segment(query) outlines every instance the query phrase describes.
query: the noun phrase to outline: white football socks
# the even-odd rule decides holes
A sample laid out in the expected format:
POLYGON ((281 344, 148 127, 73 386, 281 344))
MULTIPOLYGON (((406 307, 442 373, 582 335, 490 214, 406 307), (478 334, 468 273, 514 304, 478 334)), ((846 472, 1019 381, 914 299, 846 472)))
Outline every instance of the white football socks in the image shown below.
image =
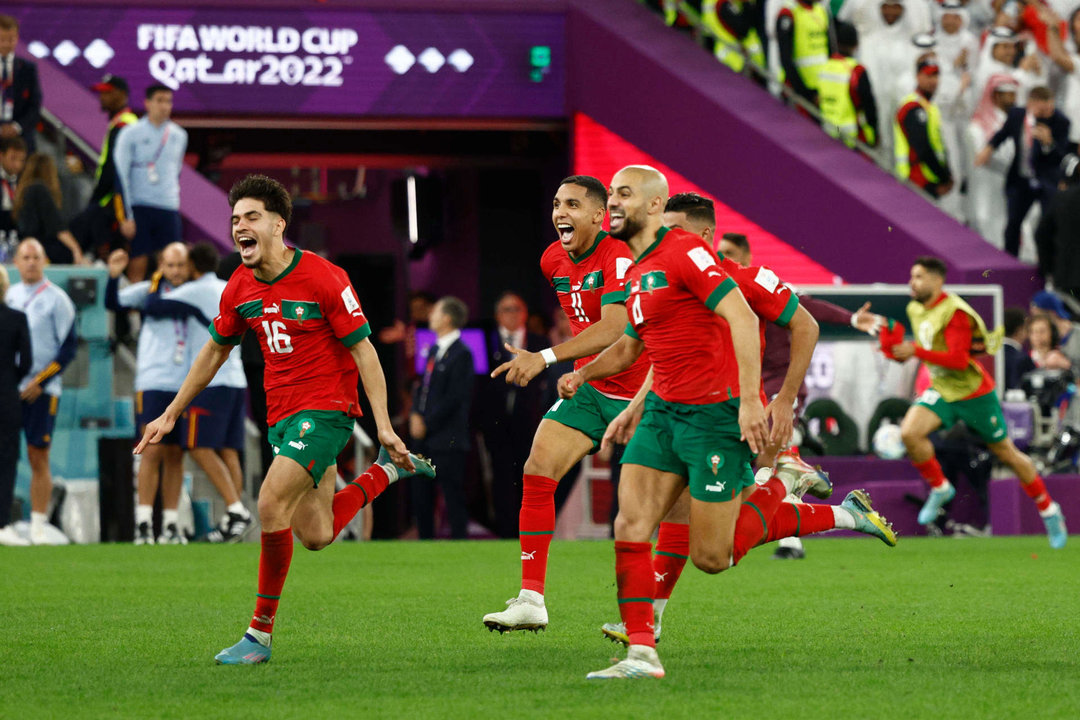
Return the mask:
POLYGON ((262 645, 265 647, 270 647, 272 640, 272 634, 267 632, 258 630, 253 627, 249 627, 246 633, 250 635, 262 645))
POLYGON ((851 511, 837 505, 831 506, 834 516, 834 526, 838 529, 855 529, 856 525, 855 518, 851 511))

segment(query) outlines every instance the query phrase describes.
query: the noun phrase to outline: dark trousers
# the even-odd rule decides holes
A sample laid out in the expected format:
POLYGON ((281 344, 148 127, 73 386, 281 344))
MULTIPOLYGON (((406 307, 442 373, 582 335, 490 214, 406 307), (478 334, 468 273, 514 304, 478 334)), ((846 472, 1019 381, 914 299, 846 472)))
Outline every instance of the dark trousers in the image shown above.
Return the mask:
MULTIPOLYGON (((13 425, 6 423, 0 426, 0 437, 5 438, 5 442, 0 443, 0 528, 5 527, 11 522, 11 513, 14 497, 15 480, 20 447, 19 434, 22 430, 21 424, 13 425)), ((17 406, 13 408, 8 408, 1 416, 20 418, 20 410, 17 406)))
POLYGON ((1013 256, 1018 256, 1020 245, 1022 224, 1026 216, 1035 202, 1039 202, 1041 210, 1045 211, 1053 194, 1053 189, 1038 184, 1033 187, 1031 183, 1023 180, 1009 184, 1006 188, 1007 215, 1007 222, 1004 234, 1004 249, 1013 256))
POLYGON ((529 443, 515 442, 513 437, 505 437, 499 438, 485 437, 492 464, 493 479, 491 488, 493 512, 493 529, 500 538, 511 539, 518 537, 518 526, 522 497, 522 475, 524 463, 528 456, 531 443, 531 436, 524 436, 529 443))
POLYGON ((463 451, 448 450, 446 451, 429 451, 428 456, 437 467, 437 476, 435 480, 419 477, 414 477, 410 479, 414 513, 420 539, 432 539, 434 535, 434 521, 436 484, 441 488, 451 529, 451 539, 466 539, 468 516, 465 503, 464 481, 467 453, 463 451))

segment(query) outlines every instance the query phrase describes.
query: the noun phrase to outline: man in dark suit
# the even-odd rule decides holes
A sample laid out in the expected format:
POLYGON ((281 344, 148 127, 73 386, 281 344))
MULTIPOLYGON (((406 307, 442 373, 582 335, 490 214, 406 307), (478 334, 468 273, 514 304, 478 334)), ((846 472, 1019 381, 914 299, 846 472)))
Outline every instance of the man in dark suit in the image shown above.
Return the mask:
POLYGON ((30 153, 35 149, 34 135, 40 114, 42 95, 35 62, 14 56, 19 37, 19 25, 13 17, 0 14, 0 87, 2 91, 2 103, 0 107, 0 140, 22 136, 30 153))
POLYGON ((15 438, 22 427, 22 405, 19 395, 19 382, 30 372, 32 356, 28 323, 26 314, 7 306, 4 300, 9 284, 9 279, 6 269, 0 264, 0 436, 8 440, 0 444, 0 545, 11 546, 29 546, 30 541, 16 532, 12 522, 11 514, 20 444, 15 438))
POLYGON ((1080 236, 1080 157, 1069 153, 1062 162, 1059 190, 1048 207, 1044 208, 1038 227, 1035 232, 1039 269, 1044 278, 1052 279, 1056 291, 1080 300, 1080 245, 1077 241, 1080 236))
POLYGON ((1044 213, 1058 186, 1060 163, 1069 150, 1069 119, 1055 108, 1054 96, 1048 88, 1039 85, 1029 92, 1026 107, 1010 109, 1005 122, 976 157, 975 165, 980 166, 988 162, 993 152, 1007 140, 1012 139, 1016 151, 1013 161, 1007 172, 1005 188, 1008 216, 1004 237, 1005 250, 1015 256, 1019 253, 1021 225, 1032 205, 1037 201, 1044 213))
POLYGON ((429 457, 437 469, 437 479, 415 477, 411 480, 414 511, 420 539, 433 539, 434 532, 435 482, 440 484, 450 522, 452 539, 466 539, 468 517, 465 500, 464 479, 470 431, 468 421, 472 395, 474 364, 472 354, 460 338, 460 330, 467 321, 468 308, 460 299, 448 296, 440 299, 430 311, 429 326, 436 334, 438 341, 427 350, 425 371, 414 392, 413 409, 410 415, 410 433, 419 452, 429 457))
POLYGON ((1003 353, 1005 366, 1004 379, 1004 389, 1007 390, 1021 387, 1021 379, 1024 374, 1036 369, 1035 363, 1024 349, 1023 345, 1026 340, 1026 314, 1022 308, 1014 307, 1009 307, 1004 309, 1004 324, 1003 353))
MULTIPOLYGON (((548 397, 548 383, 545 375, 522 387, 507 384, 503 378, 486 378, 479 397, 477 419, 491 463, 493 477, 492 481, 493 529, 501 538, 517 538, 519 512, 521 505, 523 464, 529 453, 533 435, 546 408, 545 401, 548 397)), ((496 301, 496 329, 488 336, 489 366, 493 369, 514 358, 505 345, 539 352, 551 344, 546 338, 527 332, 525 325, 528 314, 524 299, 508 291, 496 301)))

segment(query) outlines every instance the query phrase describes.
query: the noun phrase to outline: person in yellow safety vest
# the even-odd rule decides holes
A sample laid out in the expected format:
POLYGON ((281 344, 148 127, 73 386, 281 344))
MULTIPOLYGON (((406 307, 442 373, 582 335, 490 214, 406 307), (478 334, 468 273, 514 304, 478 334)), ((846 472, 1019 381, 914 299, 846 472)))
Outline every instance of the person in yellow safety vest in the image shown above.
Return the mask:
POLYGON ((939 73, 936 56, 931 54, 920 57, 917 64, 916 91, 903 98, 893 124, 894 136, 895 168, 897 176, 910 181, 922 189, 933 198, 944 196, 952 189, 954 183, 948 166, 946 150, 941 135, 941 118, 939 108, 931 102, 938 85, 939 73))
POLYGON ((737 72, 741 72, 744 68, 747 59, 759 68, 765 69, 765 55, 760 37, 754 26, 754 5, 753 1, 737 0, 705 0, 702 4, 702 15, 705 26, 715 34, 714 55, 722 62, 737 72))
POLYGON ((828 60, 831 50, 829 27, 829 16, 823 5, 817 0, 787 0, 776 20, 776 33, 781 65, 781 80, 803 99, 816 105, 818 98, 818 77, 821 69, 828 60))
POLYGON ((104 139, 95 173, 95 184, 88 207, 70 222, 70 229, 77 239, 84 252, 101 256, 120 246, 122 240, 130 241, 134 235, 121 237, 121 233, 126 217, 113 157, 117 135, 124 126, 137 122, 138 118, 128 106, 129 86, 125 79, 108 73, 90 89, 98 93, 101 108, 110 118, 106 135, 104 139))
POLYGON ((835 27, 838 52, 831 57, 819 73, 819 100, 824 128, 829 135, 842 139, 850 147, 854 147, 856 139, 873 148, 877 145, 878 113, 868 74, 865 68, 853 58, 858 46, 858 38, 854 26, 845 22, 836 22, 835 27))

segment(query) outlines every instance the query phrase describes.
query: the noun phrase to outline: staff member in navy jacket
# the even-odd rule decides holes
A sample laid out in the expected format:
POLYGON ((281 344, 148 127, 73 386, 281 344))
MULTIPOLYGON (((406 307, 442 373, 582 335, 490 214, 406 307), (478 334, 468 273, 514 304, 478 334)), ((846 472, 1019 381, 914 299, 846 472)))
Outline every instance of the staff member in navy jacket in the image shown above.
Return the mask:
POLYGON ((460 338, 460 330, 467 322, 468 308, 460 299, 448 296, 440 299, 430 313, 429 326, 437 335, 437 342, 428 349, 424 373, 413 395, 413 408, 410 418, 410 433, 418 450, 430 458, 438 470, 436 479, 412 478, 412 495, 419 537, 424 540, 434 538, 435 482, 440 484, 447 511, 453 539, 466 539, 468 517, 465 503, 464 478, 470 431, 468 422, 474 375, 473 355, 460 338))
POLYGON ((1005 191, 1008 211, 1008 219, 1004 234, 1004 246, 1006 251, 1015 256, 1019 253, 1021 225, 1032 205, 1037 201, 1044 213, 1057 188, 1061 161, 1069 151, 1069 119, 1055 108, 1054 96, 1048 88, 1040 86, 1030 90, 1026 106, 1009 110, 1005 122, 976 157, 974 165, 981 166, 988 162, 993 152, 1008 139, 1013 140, 1015 155, 1006 175, 1005 191))

